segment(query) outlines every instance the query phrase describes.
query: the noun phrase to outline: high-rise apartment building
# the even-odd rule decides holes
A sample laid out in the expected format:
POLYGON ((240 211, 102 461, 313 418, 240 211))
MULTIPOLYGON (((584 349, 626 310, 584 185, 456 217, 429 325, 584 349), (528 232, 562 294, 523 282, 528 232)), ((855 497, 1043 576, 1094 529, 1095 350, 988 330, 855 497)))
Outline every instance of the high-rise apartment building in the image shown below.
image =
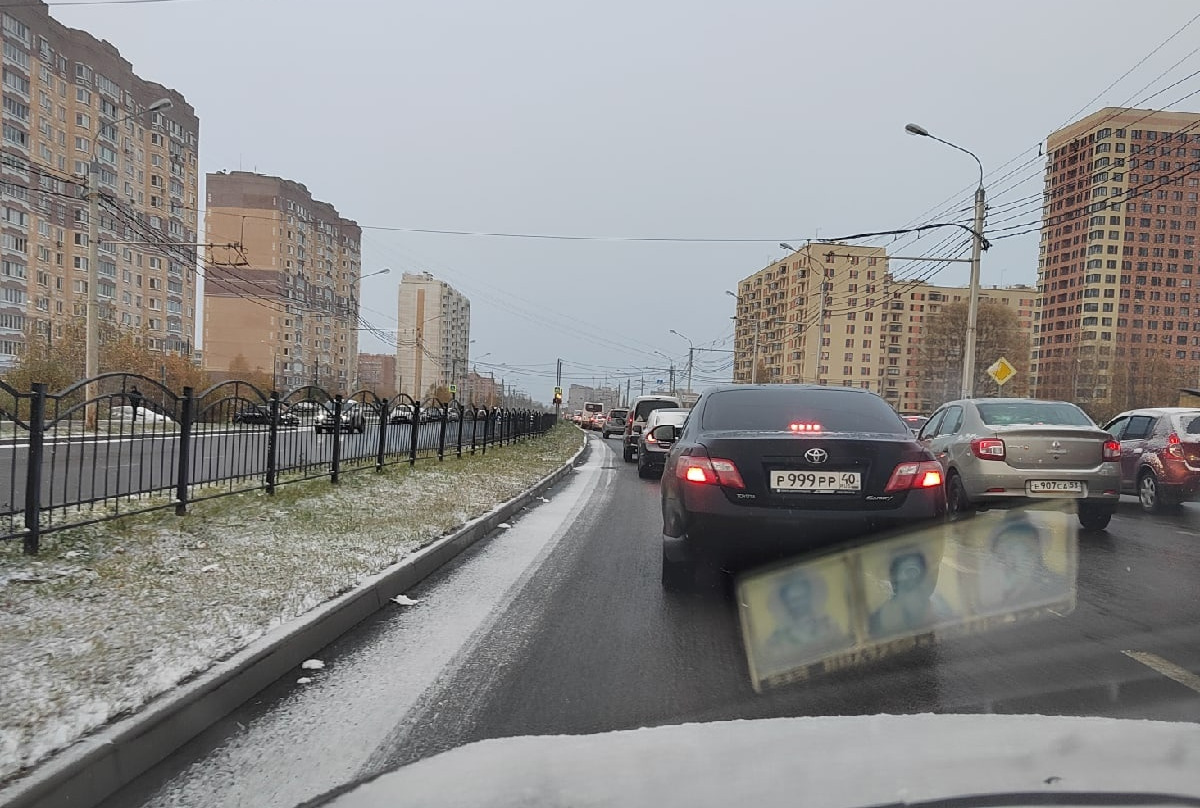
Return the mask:
POLYGON ((3 99, 0 192, 0 370, 11 367, 29 339, 44 339, 52 346, 67 321, 85 318, 89 284, 89 239, 97 233, 99 315, 101 323, 133 331, 152 350, 190 355, 195 336, 198 118, 180 93, 139 77, 114 46, 50 18, 46 4, 35 2, 4 6, 1 19, 3 99), (94 162, 101 197, 99 222, 89 223, 83 183, 94 162), (160 99, 170 99, 171 108, 153 112, 147 109, 160 99))
POLYGON ((1200 188, 1200 114, 1106 107, 1048 136, 1039 262, 1038 301, 1031 360, 1036 395, 1101 406, 1126 396, 1113 390, 1114 377, 1135 378, 1166 362, 1194 367, 1200 359, 1200 290, 1194 291, 1197 280, 1196 242, 1200 188))
MULTIPOLYGON (((735 331, 734 382, 751 382, 756 355, 759 383, 810 383, 859 387, 879 392, 900 412, 926 412, 940 403, 921 393, 920 343, 927 317, 936 316, 946 304, 966 301, 968 292, 965 288, 939 286, 891 276, 885 249, 838 244, 811 244, 740 281, 735 331), (824 299, 819 291, 824 282, 824 299)), ((1012 308, 1023 331, 1031 330, 1035 294, 1029 286, 982 289, 980 301, 995 301, 1012 308)))
POLYGON ((354 388, 370 390, 380 396, 393 397, 400 391, 397 385, 396 364, 396 356, 392 354, 375 354, 359 353, 357 360, 357 372, 358 380, 354 388))
POLYGON ((421 401, 438 387, 461 386, 467 370, 470 336, 470 301, 447 283, 424 271, 423 273, 403 273, 398 293, 397 371, 399 390, 421 401))
POLYGON ((213 244, 241 244, 241 250, 215 248, 209 257, 204 290, 204 368, 231 377, 248 370, 271 375, 281 390, 311 384, 336 392, 350 392, 357 375, 361 231, 356 222, 343 218, 331 204, 313 199, 305 185, 277 177, 239 171, 207 174, 206 239, 213 244))

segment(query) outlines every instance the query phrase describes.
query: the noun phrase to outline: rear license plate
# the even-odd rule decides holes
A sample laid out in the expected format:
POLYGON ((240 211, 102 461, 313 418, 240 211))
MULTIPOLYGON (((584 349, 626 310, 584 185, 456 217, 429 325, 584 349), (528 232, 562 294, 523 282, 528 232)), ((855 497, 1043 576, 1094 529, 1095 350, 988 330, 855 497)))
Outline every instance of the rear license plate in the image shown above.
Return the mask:
POLYGON ((861 472, 817 472, 795 471, 771 471, 770 476, 771 490, 778 491, 830 494, 857 492, 861 490, 861 472))
POLYGON ((1075 497, 1082 497, 1086 494, 1082 481, 1044 481, 1032 480, 1026 482, 1027 493, 1031 495, 1075 497))

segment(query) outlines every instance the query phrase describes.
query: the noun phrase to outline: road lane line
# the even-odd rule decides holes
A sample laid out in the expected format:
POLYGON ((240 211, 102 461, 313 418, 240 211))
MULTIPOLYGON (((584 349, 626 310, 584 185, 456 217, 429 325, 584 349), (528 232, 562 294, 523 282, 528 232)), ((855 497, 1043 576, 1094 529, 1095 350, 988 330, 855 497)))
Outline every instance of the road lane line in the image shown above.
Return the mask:
POLYGON ((1153 653, 1129 650, 1123 650, 1123 654, 1132 659, 1139 662, 1166 677, 1200 694, 1200 676, 1153 653))

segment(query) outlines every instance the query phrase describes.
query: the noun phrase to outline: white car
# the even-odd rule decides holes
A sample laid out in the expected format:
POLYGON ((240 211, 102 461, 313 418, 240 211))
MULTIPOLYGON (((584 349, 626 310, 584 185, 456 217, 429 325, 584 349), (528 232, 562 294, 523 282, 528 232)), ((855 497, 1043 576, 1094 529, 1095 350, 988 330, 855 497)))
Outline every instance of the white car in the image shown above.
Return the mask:
POLYGON ((143 406, 137 407, 136 422, 133 413, 133 407, 126 405, 109 408, 109 422, 136 424, 141 426, 154 425, 175 425, 174 419, 143 406))

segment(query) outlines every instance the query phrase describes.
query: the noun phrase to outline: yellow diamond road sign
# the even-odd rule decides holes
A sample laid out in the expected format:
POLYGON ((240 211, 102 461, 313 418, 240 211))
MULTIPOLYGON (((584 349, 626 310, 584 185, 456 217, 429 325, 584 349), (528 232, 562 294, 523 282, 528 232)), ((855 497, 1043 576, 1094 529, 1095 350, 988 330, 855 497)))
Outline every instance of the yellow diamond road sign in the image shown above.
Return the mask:
POLYGON ((1016 368, 1005 358, 1001 357, 988 368, 987 372, 996 383, 1001 386, 1011 379, 1017 372, 1016 368))

